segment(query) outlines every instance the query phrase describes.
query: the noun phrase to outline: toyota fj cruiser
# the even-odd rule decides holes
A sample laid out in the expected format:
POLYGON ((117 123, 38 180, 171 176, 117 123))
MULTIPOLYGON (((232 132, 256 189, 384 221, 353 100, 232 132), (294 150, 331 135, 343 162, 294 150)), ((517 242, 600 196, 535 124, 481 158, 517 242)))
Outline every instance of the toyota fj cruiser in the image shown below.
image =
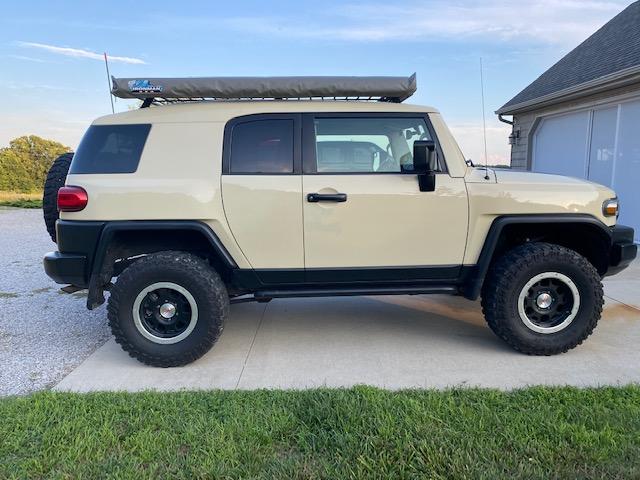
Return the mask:
POLYGON ((619 208, 615 193, 606 187, 573 178, 469 166, 437 109, 400 103, 416 91, 414 77, 314 77, 143 79, 113 79, 113 95, 144 100, 140 109, 98 118, 88 129, 75 154, 61 156, 50 170, 45 193, 45 221, 59 250, 44 256, 47 275, 70 290, 87 289, 89 310, 105 302, 104 291, 109 291, 108 320, 116 340, 130 355, 147 364, 165 367, 190 363, 208 351, 219 337, 231 303, 243 301, 267 302, 275 298, 347 295, 449 294, 482 300, 482 310, 491 329, 512 347, 526 354, 553 355, 577 346, 590 335, 601 315, 603 299, 602 277, 623 270, 636 255, 632 228, 616 225, 619 208))

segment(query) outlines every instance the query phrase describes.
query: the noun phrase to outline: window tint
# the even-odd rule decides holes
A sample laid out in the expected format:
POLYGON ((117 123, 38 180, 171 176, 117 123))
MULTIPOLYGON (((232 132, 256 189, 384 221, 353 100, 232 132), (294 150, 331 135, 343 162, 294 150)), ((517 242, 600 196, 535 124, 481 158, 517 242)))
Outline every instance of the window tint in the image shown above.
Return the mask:
POLYGON ((294 121, 289 119, 274 119, 272 120, 259 120, 240 123, 233 127, 231 142, 231 156, 230 173, 254 173, 258 174, 281 173, 293 173, 294 145, 294 121))
POLYGON ((132 173, 137 170, 140 159, 151 125, 147 124, 134 124, 130 125, 95 125, 88 128, 73 158, 69 174, 97 174, 120 173, 132 173))
POLYGON ((317 118, 315 122, 317 173, 368 173, 409 171, 413 169, 413 143, 417 140, 431 140, 424 118, 317 118))

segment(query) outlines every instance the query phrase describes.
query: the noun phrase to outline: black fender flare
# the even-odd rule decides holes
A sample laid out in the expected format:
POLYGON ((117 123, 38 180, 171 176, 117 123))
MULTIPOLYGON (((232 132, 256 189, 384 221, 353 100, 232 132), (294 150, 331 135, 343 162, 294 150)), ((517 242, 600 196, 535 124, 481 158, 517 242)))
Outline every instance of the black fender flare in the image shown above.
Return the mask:
POLYGON ((610 228, 597 218, 589 214, 560 214, 513 214, 498 216, 493 220, 486 237, 476 265, 469 270, 462 292, 465 297, 471 300, 475 300, 479 297, 484 280, 494 255, 498 242, 505 227, 516 224, 586 224, 598 228, 610 245, 612 241, 612 233, 610 228))
POLYGON ((238 265, 213 230, 203 222, 191 220, 173 220, 169 221, 159 220, 147 220, 141 221, 135 220, 127 221, 106 221, 96 246, 90 271, 87 302, 87 308, 91 310, 104 303, 104 287, 105 261, 107 257, 109 246, 118 232, 127 231, 194 231, 200 233, 207 239, 213 250, 223 264, 230 269, 237 269, 238 265))

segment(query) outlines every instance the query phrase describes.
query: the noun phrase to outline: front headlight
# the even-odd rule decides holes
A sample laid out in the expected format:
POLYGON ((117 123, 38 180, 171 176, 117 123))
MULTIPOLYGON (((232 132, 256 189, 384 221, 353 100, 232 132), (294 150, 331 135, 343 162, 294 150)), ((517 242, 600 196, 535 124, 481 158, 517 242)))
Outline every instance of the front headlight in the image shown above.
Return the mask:
POLYGON ((603 204, 602 210, 604 216, 609 216, 607 217, 616 216, 616 218, 619 214, 619 202, 617 198, 607 199, 603 204))

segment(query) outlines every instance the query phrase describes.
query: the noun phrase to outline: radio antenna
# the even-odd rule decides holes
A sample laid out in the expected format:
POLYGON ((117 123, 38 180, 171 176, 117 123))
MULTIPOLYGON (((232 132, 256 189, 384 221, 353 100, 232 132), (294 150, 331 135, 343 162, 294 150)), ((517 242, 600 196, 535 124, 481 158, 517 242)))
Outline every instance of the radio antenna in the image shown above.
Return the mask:
POLYGON ((480 57, 480 73, 481 93, 482 107, 483 129, 484 150, 485 170, 485 175, 484 179, 489 181, 488 168, 487 140, 486 129, 486 125, 485 102, 484 88, 483 71, 483 66, 482 57, 480 57))
POLYGON ((107 56, 106 52, 104 52, 104 58, 106 70, 108 86, 109 98, 110 98, 112 114, 115 113, 114 110, 114 105, 113 96, 111 92, 111 86, 110 75, 107 56))

